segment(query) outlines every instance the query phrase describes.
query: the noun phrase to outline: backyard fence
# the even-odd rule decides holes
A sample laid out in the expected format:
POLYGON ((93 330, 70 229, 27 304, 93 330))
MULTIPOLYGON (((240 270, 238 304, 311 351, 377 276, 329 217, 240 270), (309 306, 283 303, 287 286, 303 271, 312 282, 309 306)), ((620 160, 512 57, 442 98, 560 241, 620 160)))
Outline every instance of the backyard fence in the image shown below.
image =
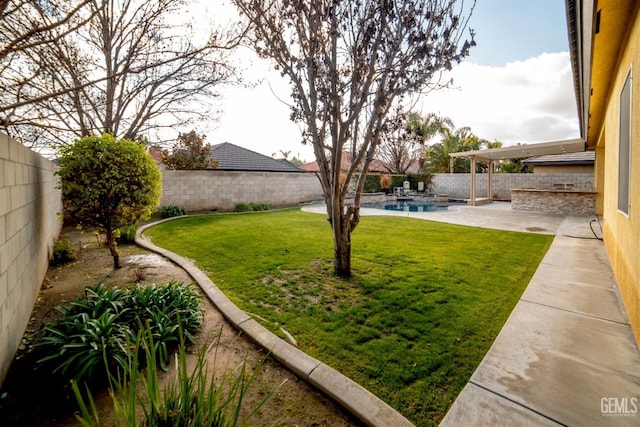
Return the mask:
MULTIPOLYGON (((232 211, 237 203, 266 203, 272 206, 292 206, 311 201, 322 200, 322 190, 317 176, 313 173, 251 172, 245 171, 193 170, 163 170, 163 191, 162 206, 181 206, 190 211, 232 211)), ((511 190, 527 188, 550 189, 560 184, 573 184, 572 188, 583 191, 592 191, 594 179, 593 173, 549 173, 529 174, 493 174, 492 198, 500 200, 511 200, 511 190)), ((424 191, 440 194, 446 194, 453 198, 466 199, 470 197, 470 174, 461 173, 451 174, 438 173, 432 175, 424 191)), ((476 174, 476 189, 478 197, 487 197, 488 174, 476 174)), ((417 190, 417 181, 414 176, 398 175, 396 180, 410 180, 411 190, 417 190)), ((374 183, 379 182, 379 175, 371 174, 368 180, 374 183)))
POLYGON ((163 170, 163 196, 161 202, 162 206, 178 206, 183 207, 190 211, 208 211, 215 210, 226 211, 233 210, 237 203, 266 203, 273 207, 286 206, 293 206, 306 202, 322 199, 322 191, 320 183, 316 175, 312 173, 260 172, 205 170, 163 170))
MULTIPOLYGON (((511 200, 511 189, 552 189, 561 184, 573 184, 572 188, 582 191, 593 191, 594 173, 546 173, 506 174, 492 174, 492 193, 489 197, 499 200, 511 200)), ((438 173, 433 175, 429 191, 439 194, 447 194, 451 197, 465 199, 470 198, 471 175, 463 173, 449 174, 438 173)), ((488 174, 476 174, 476 197, 487 197, 488 174)))
POLYGON ((53 245, 59 234, 62 224, 57 217, 62 208, 61 190, 56 189, 55 164, 4 135, 0 133, 0 385, 3 382, 27 325, 37 296, 48 267, 48 261, 53 245))

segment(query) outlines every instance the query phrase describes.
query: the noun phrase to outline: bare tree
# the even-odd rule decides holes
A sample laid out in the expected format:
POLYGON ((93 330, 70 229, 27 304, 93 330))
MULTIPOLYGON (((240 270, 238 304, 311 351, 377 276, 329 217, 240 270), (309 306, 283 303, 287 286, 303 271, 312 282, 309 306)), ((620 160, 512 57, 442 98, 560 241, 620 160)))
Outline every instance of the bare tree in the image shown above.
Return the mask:
POLYGON ((7 131, 11 124, 23 122, 21 106, 31 103, 30 84, 42 74, 41 60, 31 60, 29 52, 44 45, 55 43, 60 36, 70 34, 88 22, 92 15, 88 8, 90 0, 85 0, 74 2, 60 2, 55 5, 51 2, 36 0, 0 0, 0 128, 7 131))
POLYGON ((7 60, 15 53, 24 51, 42 44, 55 42, 54 30, 58 30, 60 34, 66 34, 76 30, 90 19, 91 15, 84 14, 82 19, 80 12, 89 4, 91 0, 84 0, 71 4, 63 2, 55 7, 49 2, 38 0, 0 0, 0 64, 4 65, 7 60))
POLYGON ((387 120, 387 124, 382 134, 377 154, 378 159, 385 163, 390 173, 403 174, 416 162, 424 162, 424 148, 427 142, 437 135, 444 135, 449 127, 454 125, 448 117, 440 117, 432 113, 423 118, 418 113, 405 111, 402 106, 398 106, 394 115, 387 120))
POLYGON ((279 71, 290 79, 293 99, 292 119, 303 124, 304 142, 312 144, 317 163, 329 221, 333 231, 335 273, 341 276, 351 276, 351 234, 360 220, 360 201, 366 173, 375 153, 390 110, 403 95, 431 89, 436 85, 441 71, 462 60, 474 43, 472 30, 470 40, 461 41, 471 12, 466 14, 463 3, 452 0, 233 0, 236 5, 252 26, 253 43, 258 54, 272 60, 279 71), (356 179, 354 204, 345 208, 345 200, 352 178, 356 179), (351 163, 342 180, 340 166, 345 153, 351 154, 351 163))
POLYGON ((380 137, 381 138, 376 155, 377 159, 384 163, 389 173, 404 174, 417 158, 415 151, 416 140, 412 136, 407 127, 408 114, 403 110, 402 106, 398 105, 395 114, 387 119, 385 127, 380 137))
MULTIPOLYGON (((38 71, 11 94, 13 102, 0 109, 0 114, 4 114, 4 127, 11 134, 23 140, 35 139, 47 145, 70 142, 74 138, 100 133, 110 133, 122 138, 133 139, 139 135, 169 127, 183 126, 200 118, 209 118, 214 114, 212 100, 216 98, 218 85, 236 80, 237 70, 231 65, 230 54, 241 38, 241 30, 208 26, 205 19, 199 20, 196 28, 186 14, 190 2, 183 0, 89 0, 80 13, 88 22, 71 33, 59 28, 51 30, 55 43, 41 43, 23 50, 21 60, 13 67, 16 75, 23 64, 29 64, 38 71)), ((56 7, 65 1, 50 0, 56 7)))

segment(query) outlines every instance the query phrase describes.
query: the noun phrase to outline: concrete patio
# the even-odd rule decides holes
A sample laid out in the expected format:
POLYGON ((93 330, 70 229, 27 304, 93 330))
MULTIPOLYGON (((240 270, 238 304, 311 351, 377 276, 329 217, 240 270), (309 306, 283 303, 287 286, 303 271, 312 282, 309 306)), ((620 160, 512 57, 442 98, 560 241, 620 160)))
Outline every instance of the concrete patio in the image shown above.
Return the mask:
POLYGON ((553 243, 514 310, 489 351, 441 424, 445 426, 477 425, 554 425, 585 426, 589 425, 638 426, 640 421, 640 352, 633 337, 603 243, 595 238, 589 226, 590 217, 565 217, 559 225, 553 243))
MULTIPOLYGON (((518 211, 512 210, 510 202, 492 202, 494 203, 478 206, 471 206, 456 204, 449 206, 448 210, 423 212, 398 211, 367 208, 361 208, 361 216, 371 215, 398 216, 471 226, 503 230, 529 232, 547 234, 554 234, 564 219, 564 215, 542 214, 534 212, 518 211)), ((317 213, 326 214, 326 208, 324 203, 316 203, 303 207, 302 210, 317 213)))

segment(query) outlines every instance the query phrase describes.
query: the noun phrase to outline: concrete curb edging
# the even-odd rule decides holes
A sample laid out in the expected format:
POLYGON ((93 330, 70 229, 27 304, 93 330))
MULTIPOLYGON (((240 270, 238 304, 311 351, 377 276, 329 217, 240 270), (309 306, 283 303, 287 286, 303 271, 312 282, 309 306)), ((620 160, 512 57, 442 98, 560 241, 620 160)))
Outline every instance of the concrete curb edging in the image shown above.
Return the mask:
POLYGON ((140 227, 136 232, 135 242, 140 246, 168 258, 186 271, 198 284, 210 300, 230 323, 268 351, 281 363, 298 376, 330 397, 369 426, 413 426, 413 424, 387 404, 354 381, 327 365, 308 355, 271 332, 245 312, 237 307, 193 262, 172 252, 156 246, 142 235, 144 231, 158 224, 182 217, 176 217, 153 222, 140 227))

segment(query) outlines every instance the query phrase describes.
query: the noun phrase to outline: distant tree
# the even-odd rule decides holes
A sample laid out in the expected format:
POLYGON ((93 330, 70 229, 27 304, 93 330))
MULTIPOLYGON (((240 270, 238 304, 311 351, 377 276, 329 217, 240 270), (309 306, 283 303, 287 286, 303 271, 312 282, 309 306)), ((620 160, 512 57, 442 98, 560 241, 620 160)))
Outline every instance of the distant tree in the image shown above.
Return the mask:
POLYGON ((438 85, 440 74, 462 60, 474 44, 472 31, 470 42, 462 39, 469 18, 462 4, 452 0, 407 0, 403 1, 371 0, 232 0, 251 25, 250 37, 258 54, 273 61, 276 68, 291 81, 292 93, 292 120, 302 124, 304 142, 312 145, 319 170, 318 174, 327 208, 328 220, 332 228, 334 245, 334 272, 341 276, 351 276, 351 234, 360 221, 360 203, 367 172, 373 160, 390 112, 407 95, 428 91, 438 85), (353 182, 355 195, 353 204, 345 207, 345 199, 353 182), (348 169, 341 171, 344 155, 352 157, 348 169))
POLYGON ((517 159, 510 159, 500 164, 500 173, 532 173, 532 169, 528 166, 523 164, 524 159, 521 158, 517 159))
POLYGON ((410 115, 403 110, 402 106, 398 106, 393 116, 389 117, 380 136, 380 142, 377 150, 376 157, 386 165, 388 172, 396 174, 405 174, 411 165, 417 160, 420 151, 415 149, 421 142, 417 139, 413 138, 408 125, 410 115))
POLYGON ((115 270, 121 267, 116 240, 118 230, 122 227, 133 225, 142 220, 148 219, 159 205, 161 194, 161 175, 157 165, 141 144, 126 139, 116 139, 111 135, 85 137, 62 148, 59 160, 59 169, 56 173, 60 178, 60 186, 63 197, 65 214, 84 228, 93 229, 105 234, 108 247, 113 258, 115 270))
MULTIPOLYGON (((0 126, 12 136, 30 146, 55 146, 73 139, 104 132, 132 140, 138 135, 184 125, 198 119, 210 119, 214 111, 212 102, 215 98, 220 84, 237 81, 237 72, 230 59, 231 50, 239 43, 242 29, 230 30, 211 26, 203 19, 196 22, 186 20, 188 2, 184 0, 91 0, 78 3, 83 5, 66 25, 57 26, 42 34, 42 42, 24 45, 0 75, 0 126)), ((51 20, 59 11, 72 10, 66 0, 32 1, 12 0, 11 4, 31 4, 24 12, 14 11, 17 19, 39 19, 40 15, 51 20), (41 5, 42 12, 37 16, 35 5, 41 5)))
MULTIPOLYGON (((291 150, 283 151, 285 150, 279 150, 280 153, 283 159, 295 166, 299 167, 305 163, 305 162, 300 159, 296 156, 290 157, 291 155, 291 150)), ((273 153, 272 156, 274 158, 276 157, 276 153, 273 153)))
POLYGON ((464 127, 453 131, 447 130, 444 136, 440 142, 428 146, 425 152, 425 165, 424 169, 429 173, 446 173, 450 172, 457 173, 461 173, 470 172, 470 163, 468 159, 459 157, 449 157, 452 153, 476 150, 480 149, 483 143, 485 142, 472 133, 470 128, 464 127))
POLYGON ((167 169, 191 170, 198 169, 215 169, 218 165, 218 161, 211 158, 211 148, 210 144, 204 144, 205 135, 199 135, 194 129, 187 133, 179 133, 177 141, 173 146, 171 152, 166 149, 162 151, 162 161, 167 169))
POLYGON ((454 128, 454 124, 450 118, 441 116, 431 113, 424 117, 421 116, 417 113, 413 112, 408 115, 407 128, 412 138, 424 146, 432 139, 437 136, 446 136, 454 128))
POLYGON ((437 135, 446 135, 453 124, 450 118, 440 117, 432 113, 423 118, 416 112, 405 112, 399 107, 395 116, 389 120, 382 137, 378 153, 379 157, 388 167, 391 173, 404 174, 414 162, 419 161, 422 165, 424 162, 424 150, 426 143, 437 135))

